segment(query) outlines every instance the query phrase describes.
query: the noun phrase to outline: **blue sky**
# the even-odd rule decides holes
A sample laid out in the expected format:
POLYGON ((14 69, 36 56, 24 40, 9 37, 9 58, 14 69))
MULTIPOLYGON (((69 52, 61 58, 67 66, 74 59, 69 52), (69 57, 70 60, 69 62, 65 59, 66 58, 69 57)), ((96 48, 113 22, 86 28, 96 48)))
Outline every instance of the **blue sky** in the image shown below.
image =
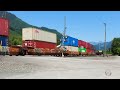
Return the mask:
POLYGON ((95 42, 104 41, 104 22, 107 23, 107 41, 111 41, 114 37, 120 37, 120 11, 9 11, 14 14, 21 19, 26 22, 32 25, 38 26, 39 27, 44 26, 50 28, 55 29, 62 33, 63 33, 64 27, 64 16, 66 16, 67 30, 66 34, 73 37, 90 42, 93 41, 95 42))

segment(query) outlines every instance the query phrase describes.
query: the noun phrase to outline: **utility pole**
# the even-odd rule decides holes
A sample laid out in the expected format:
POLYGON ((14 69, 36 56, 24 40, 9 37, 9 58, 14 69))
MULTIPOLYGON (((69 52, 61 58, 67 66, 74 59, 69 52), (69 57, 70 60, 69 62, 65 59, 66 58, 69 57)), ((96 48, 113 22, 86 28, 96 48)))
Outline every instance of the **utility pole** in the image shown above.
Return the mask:
POLYGON ((106 56, 106 23, 104 23, 105 29, 105 37, 104 48, 104 56, 106 56))
MULTIPOLYGON (((64 47, 64 43, 66 32, 66 15, 64 18, 64 30, 63 34, 62 43, 63 49, 64 47)), ((62 50, 62 57, 64 57, 63 52, 62 50)))

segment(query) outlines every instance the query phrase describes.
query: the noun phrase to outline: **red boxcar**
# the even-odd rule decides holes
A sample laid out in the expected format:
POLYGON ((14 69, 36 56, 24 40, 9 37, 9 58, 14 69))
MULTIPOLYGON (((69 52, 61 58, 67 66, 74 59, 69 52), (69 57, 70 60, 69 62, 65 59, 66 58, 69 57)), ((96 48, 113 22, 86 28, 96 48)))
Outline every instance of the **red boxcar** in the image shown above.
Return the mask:
POLYGON ((81 40, 78 41, 78 46, 81 47, 81 46, 85 46, 85 42, 81 40))
POLYGON ((85 48, 90 49, 94 49, 93 45, 90 44, 90 43, 80 40, 78 41, 78 45, 79 47, 83 46, 85 48))
POLYGON ((94 50, 95 50, 94 46, 92 45, 91 44, 91 49, 94 50))
POLYGON ((91 44, 89 43, 87 43, 87 47, 85 48, 91 49, 91 44))
POLYGON ((82 40, 78 40, 78 46, 81 47, 82 45, 82 40))
POLYGON ((82 47, 86 48, 88 47, 88 43, 84 41, 80 40, 78 42, 79 46, 78 44, 79 47, 84 46, 82 47))
POLYGON ((92 49, 92 46, 91 43, 89 48, 92 49))
POLYGON ((87 49, 87 54, 90 54, 88 55, 92 54, 92 53, 91 49, 87 49))
POLYGON ((41 41, 31 40, 26 40, 28 41, 23 41, 22 46, 25 47, 39 48, 43 48, 54 49, 56 48, 56 43, 53 43, 41 41))
POLYGON ((88 42, 86 42, 85 47, 85 48, 89 48, 89 46, 90 46, 88 42))
POLYGON ((87 49, 87 54, 92 55, 94 54, 94 50, 90 49, 87 49))
POLYGON ((92 44, 88 43, 88 49, 92 49, 93 51, 94 47, 92 44))
POLYGON ((9 36, 9 23, 7 19, 1 18, 0 19, 0 35, 5 36, 9 36))
POLYGON ((90 49, 90 45, 91 44, 87 43, 86 48, 90 49))

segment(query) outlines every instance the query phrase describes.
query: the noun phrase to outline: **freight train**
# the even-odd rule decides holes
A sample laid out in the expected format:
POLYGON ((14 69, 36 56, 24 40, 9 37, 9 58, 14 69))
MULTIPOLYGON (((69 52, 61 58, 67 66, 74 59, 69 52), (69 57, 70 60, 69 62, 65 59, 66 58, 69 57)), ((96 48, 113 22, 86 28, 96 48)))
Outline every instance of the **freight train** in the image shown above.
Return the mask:
POLYGON ((27 27, 29 28, 23 28, 22 31, 22 45, 13 45, 11 46, 8 44, 9 40, 9 23, 7 19, 2 19, 4 18, 0 19, 0 47, 2 47, 2 49, 0 49, 0 52, 3 52, 3 51, 3 47, 5 47, 6 50, 4 52, 7 52, 10 56, 14 55, 18 56, 19 55, 25 56, 23 55, 44 55, 59 56, 63 56, 61 55, 68 56, 75 56, 94 55, 95 50, 93 46, 91 44, 81 40, 79 40, 75 38, 68 36, 62 37, 61 40, 61 44, 57 46, 57 35, 55 33, 47 32, 47 31, 35 28, 27 27))
POLYGON ((19 45, 19 47, 13 46, 9 47, 9 53, 10 53, 9 55, 37 55, 41 56, 39 55, 44 55, 59 56, 63 56, 61 55, 68 56, 75 56, 94 55, 94 49, 92 44, 91 46, 91 44, 81 40, 79 40, 75 38, 68 36, 62 37, 61 40, 61 44, 57 46, 57 35, 53 33, 47 32, 39 29, 33 28, 23 28, 22 33, 22 40, 23 40, 21 48, 19 45))

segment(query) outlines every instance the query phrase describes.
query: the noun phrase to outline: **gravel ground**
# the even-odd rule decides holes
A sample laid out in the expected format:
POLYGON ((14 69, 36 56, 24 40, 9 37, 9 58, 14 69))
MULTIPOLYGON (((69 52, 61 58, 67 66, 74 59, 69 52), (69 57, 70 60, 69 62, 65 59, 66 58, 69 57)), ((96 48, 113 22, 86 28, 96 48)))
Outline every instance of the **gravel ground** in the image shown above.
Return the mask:
POLYGON ((115 79, 120 78, 120 57, 116 56, 104 57, 64 57, 60 57, 42 56, 10 56, 0 56, 0 78, 3 79, 115 79))

